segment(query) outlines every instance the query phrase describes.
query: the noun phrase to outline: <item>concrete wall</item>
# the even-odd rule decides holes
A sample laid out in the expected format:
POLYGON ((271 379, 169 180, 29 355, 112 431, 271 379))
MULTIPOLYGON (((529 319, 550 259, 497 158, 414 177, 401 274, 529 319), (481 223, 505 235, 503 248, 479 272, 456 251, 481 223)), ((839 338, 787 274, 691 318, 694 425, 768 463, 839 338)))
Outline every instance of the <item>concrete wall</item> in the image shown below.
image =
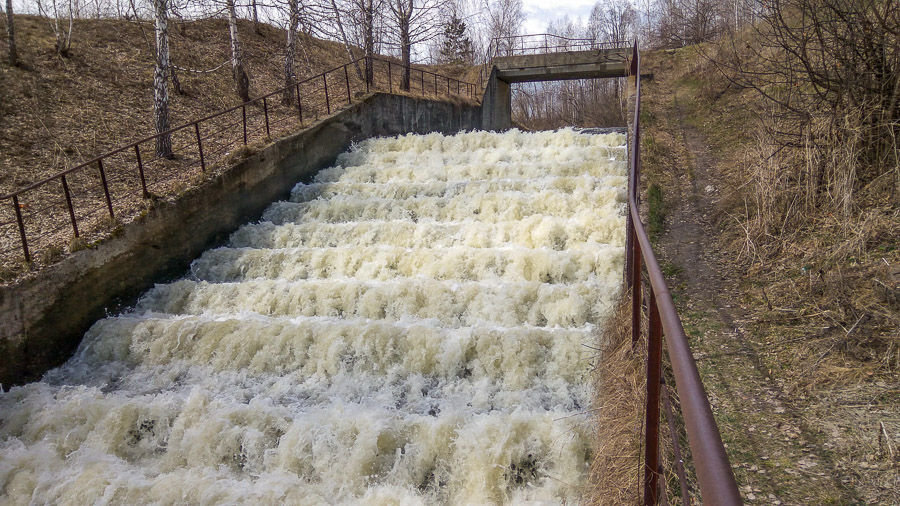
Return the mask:
POLYGON ((481 128, 481 107, 426 100, 398 95, 376 94, 308 129, 270 144, 254 155, 230 168, 222 174, 181 196, 173 203, 162 202, 146 215, 125 226, 123 232, 94 248, 78 252, 18 282, 0 287, 0 382, 6 390, 13 385, 37 379, 46 371, 70 358, 88 328, 97 320, 134 302, 139 295, 155 283, 173 279, 184 274, 191 261, 204 251, 224 242, 232 231, 242 224, 259 218, 263 210, 273 201, 285 198, 297 182, 312 177, 318 170, 331 164, 352 142, 375 136, 435 132, 448 133, 481 128))

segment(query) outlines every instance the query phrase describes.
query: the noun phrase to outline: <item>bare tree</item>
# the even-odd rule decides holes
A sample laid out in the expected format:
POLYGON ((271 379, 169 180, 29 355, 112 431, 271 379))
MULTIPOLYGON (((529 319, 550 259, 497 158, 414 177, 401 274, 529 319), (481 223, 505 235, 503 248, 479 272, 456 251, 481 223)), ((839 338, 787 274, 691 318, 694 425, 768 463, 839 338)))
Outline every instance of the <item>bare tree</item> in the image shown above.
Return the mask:
POLYGON ((261 35, 261 31, 259 22, 258 13, 257 0, 251 0, 251 14, 254 30, 257 35, 261 35))
POLYGON ((389 5, 395 30, 394 41, 400 50, 403 68, 400 89, 408 91, 410 88, 412 53, 414 44, 425 42, 439 35, 440 31, 440 10, 445 4, 444 0, 390 0, 389 5))
MULTIPOLYGON (((169 100, 167 86, 168 79, 167 75, 170 65, 168 37, 168 0, 153 0, 156 40, 156 57, 154 77, 154 100, 155 112, 154 117, 157 134, 165 132, 170 129, 169 114, 169 100)), ((161 158, 172 158, 173 154, 170 133, 156 137, 156 155, 161 158)))
POLYGON ((233 78, 235 82, 236 92, 240 99, 244 102, 249 102, 250 98, 250 84, 249 77, 244 67, 240 42, 238 37, 237 20, 234 0, 226 0, 226 5, 228 13, 229 29, 230 33, 232 60, 233 78))
POLYGON ((760 124, 760 161, 748 170, 748 188, 759 189, 748 196, 748 233, 758 245, 805 225, 817 210, 839 216, 846 233, 850 233, 860 197, 881 187, 890 191, 895 204, 900 201, 900 152, 897 141, 900 136, 900 3, 877 0, 774 0, 756 10, 762 19, 752 30, 722 41, 716 55, 709 55, 732 84, 755 90, 764 98, 760 124))
POLYGON ((371 59, 376 55, 376 43, 380 37, 377 27, 381 22, 384 5, 383 0, 350 0, 350 19, 352 20, 351 29, 354 33, 357 43, 362 46, 366 58, 365 77, 367 82, 372 85, 374 77, 374 71, 371 59))
POLYGON ((399 40, 403 70, 400 87, 403 90, 408 91, 410 88, 411 52, 412 44, 410 33, 410 26, 414 4, 414 0, 391 0, 390 5, 398 31, 399 40))
POLYGON ((657 30, 660 43, 667 47, 677 47, 704 42, 712 39, 722 33, 726 23, 722 11, 723 4, 718 0, 660 0, 660 7, 661 11, 657 30))
POLYGON ((496 39, 494 50, 500 54, 504 54, 512 49, 510 37, 520 34, 525 17, 522 7, 522 0, 486 0, 484 10, 488 17, 488 31, 490 40, 496 39))
POLYGON ((12 0, 6 0, 7 35, 8 41, 8 60, 11 66, 16 66, 18 63, 18 59, 15 35, 14 18, 12 0))
POLYGON ((73 0, 68 0, 64 6, 60 6, 58 0, 50 0, 49 11, 45 4, 45 0, 37 0, 37 5, 40 16, 47 17, 49 25, 55 36, 55 48, 57 53, 61 56, 68 57, 71 46, 72 34, 76 7, 73 7, 73 0), (62 26, 60 22, 62 17, 65 17, 62 26))
POLYGON ((630 0, 611 0, 604 4, 597 2, 591 12, 588 24, 589 36, 598 42, 631 40, 635 35, 638 19, 638 14, 630 0))
POLYGON ((344 14, 341 9, 339 9, 335 0, 330 0, 330 4, 333 15, 335 24, 338 29, 338 33, 347 53, 349 61, 353 61, 359 79, 363 79, 363 75, 361 70, 352 51, 352 46, 346 32, 342 18, 344 14))
POLYGON ((282 101, 284 104, 289 105, 293 102, 293 91, 291 87, 294 83, 296 79, 294 69, 296 42, 300 15, 299 0, 288 0, 289 19, 288 24, 284 66, 285 76, 285 90, 282 101))

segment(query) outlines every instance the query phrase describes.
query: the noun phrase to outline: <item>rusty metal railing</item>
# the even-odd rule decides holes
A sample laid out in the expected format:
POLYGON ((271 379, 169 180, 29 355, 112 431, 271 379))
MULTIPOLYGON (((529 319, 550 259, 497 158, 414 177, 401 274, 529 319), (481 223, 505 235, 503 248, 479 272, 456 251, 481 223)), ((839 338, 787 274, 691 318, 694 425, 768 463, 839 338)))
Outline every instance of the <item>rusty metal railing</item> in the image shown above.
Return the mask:
MULTIPOLYGON (((377 90, 392 92, 401 90, 403 65, 389 60, 376 57, 360 58, 238 105, 133 142, 0 197, 0 269, 16 264, 16 248, 22 253, 20 258, 31 269, 36 258, 49 264, 67 249, 71 251, 115 228, 124 217, 134 218, 144 210, 143 202, 154 197, 174 194, 184 190, 191 177, 197 178, 212 167, 233 158, 242 147, 308 126, 311 121, 353 103, 355 94, 377 90), (156 156, 156 140, 165 136, 171 139, 171 157, 156 156), (361 62, 371 71, 369 79, 352 78, 348 68, 361 62)), ((477 91, 474 84, 418 68, 411 68, 408 92, 423 95, 456 95, 474 97, 477 91)))
POLYGON ((691 502, 682 455, 667 386, 663 378, 663 339, 666 346, 697 479, 703 503, 715 505, 738 505, 742 503, 726 452, 684 330, 639 213, 639 188, 641 171, 640 138, 641 85, 640 80, 640 54, 635 42, 630 71, 635 80, 635 102, 630 154, 625 284, 632 294, 632 337, 635 348, 642 336, 641 325, 643 304, 648 305, 647 369, 644 454, 643 504, 654 505, 666 501, 665 480, 659 480, 664 474, 660 457, 660 404, 661 396, 666 412, 675 455, 674 462, 684 504, 691 502), (645 266, 650 287, 647 295, 643 298, 642 266, 645 266))

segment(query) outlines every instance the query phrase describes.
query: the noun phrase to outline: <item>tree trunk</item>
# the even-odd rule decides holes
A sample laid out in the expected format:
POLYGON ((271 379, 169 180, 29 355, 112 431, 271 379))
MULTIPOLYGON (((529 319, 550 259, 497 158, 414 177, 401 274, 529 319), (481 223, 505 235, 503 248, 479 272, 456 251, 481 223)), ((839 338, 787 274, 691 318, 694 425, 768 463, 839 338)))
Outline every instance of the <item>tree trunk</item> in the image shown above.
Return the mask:
MULTIPOLYGON (((167 88, 167 74, 170 66, 168 40, 167 0, 153 0, 155 15, 155 24, 157 51, 154 78, 155 127, 158 134, 169 130, 169 100, 167 88)), ((156 155, 161 158, 172 159, 171 134, 167 134, 156 137, 156 155)))
POLYGON ((174 90, 177 95, 183 95, 185 94, 178 77, 174 66, 169 68, 171 82, 174 90))
POLYGON ((350 43, 343 26, 340 13, 337 7, 335 0, 330 0, 330 1, 341 38, 347 52, 349 60, 353 62, 357 74, 360 79, 363 79, 363 75, 358 63, 352 52, 350 43))
POLYGON ((250 85, 249 78, 244 68, 242 58, 240 43, 238 38, 236 14, 234 0, 227 0, 227 5, 232 54, 233 77, 235 82, 237 96, 244 102, 249 102, 250 98, 250 85))
POLYGON ((252 14, 252 20, 254 28, 254 32, 258 35, 261 35, 261 31, 258 18, 257 0, 251 0, 252 14))
POLYGON ((285 105, 289 105, 293 103, 294 90, 291 88, 295 81, 295 75, 294 71, 295 61, 295 50, 299 20, 299 11, 298 0, 289 0, 289 24, 287 32, 287 36, 284 67, 285 75, 285 88, 282 101, 285 105))
POLYGON ((374 84, 374 64, 372 59, 374 56, 374 4, 373 0, 365 0, 364 19, 364 48, 366 60, 365 80, 370 86, 374 84))
POLYGON ((401 84, 401 89, 405 91, 410 91, 411 57, 410 24, 410 18, 407 17, 401 20, 400 27, 401 49, 402 64, 404 69, 401 84))
POLYGON ((17 48, 15 38, 14 17, 12 0, 6 0, 7 33, 8 37, 8 57, 10 65, 15 66, 18 64, 17 48))

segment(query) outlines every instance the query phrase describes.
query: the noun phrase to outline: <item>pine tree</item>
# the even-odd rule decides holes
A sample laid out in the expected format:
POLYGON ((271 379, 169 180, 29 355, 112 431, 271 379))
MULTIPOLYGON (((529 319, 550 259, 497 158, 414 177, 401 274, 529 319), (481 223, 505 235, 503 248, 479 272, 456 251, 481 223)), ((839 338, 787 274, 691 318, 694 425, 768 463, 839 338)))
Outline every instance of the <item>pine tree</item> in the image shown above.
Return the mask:
POLYGON ((470 38, 466 36, 467 27, 464 21, 454 14, 445 27, 442 39, 443 39, 440 51, 440 58, 442 62, 454 64, 464 64, 471 63, 474 58, 474 51, 472 42, 470 38))

